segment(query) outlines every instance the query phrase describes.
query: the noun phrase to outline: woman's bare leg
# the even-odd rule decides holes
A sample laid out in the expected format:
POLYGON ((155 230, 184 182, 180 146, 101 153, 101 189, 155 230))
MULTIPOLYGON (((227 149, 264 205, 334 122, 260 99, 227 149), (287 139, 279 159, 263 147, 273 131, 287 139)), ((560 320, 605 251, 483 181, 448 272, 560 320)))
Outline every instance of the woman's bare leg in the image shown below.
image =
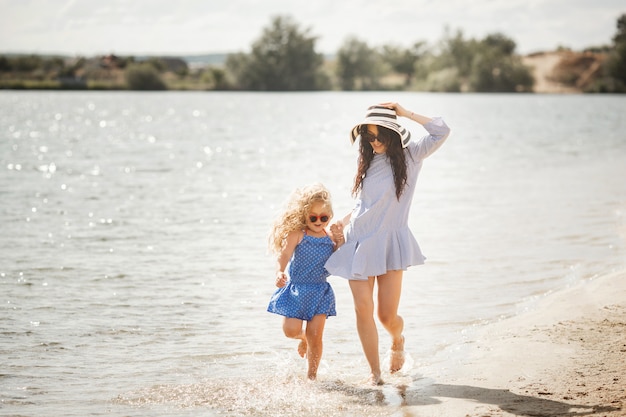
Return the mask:
POLYGON ((381 323, 391 336, 392 340, 390 364, 390 371, 395 372, 400 370, 404 363, 404 338, 402 334, 404 325, 402 317, 397 314, 400 300, 402 284, 403 271, 399 270, 389 271, 385 274, 378 277, 378 316, 381 323))
POLYGON ((378 347, 378 334, 376 324, 373 316, 374 312, 373 290, 374 286, 374 277, 369 277, 368 280, 349 280, 350 286, 353 296, 356 315, 357 329, 365 356, 369 364, 371 371, 370 379, 372 383, 378 385, 382 384, 379 356, 378 347))
POLYGON ((300 340, 298 347, 298 352, 300 356, 304 358, 307 352, 307 343, 306 336, 302 329, 303 320, 298 319, 294 318, 285 318, 283 324, 283 331, 286 337, 300 340))
POLYGON ((315 316, 307 323, 306 330, 306 338, 308 349, 307 348, 308 370, 307 377, 311 380, 315 380, 317 376, 317 372, 322 355, 323 349, 323 335, 326 319, 326 314, 320 314, 315 316))

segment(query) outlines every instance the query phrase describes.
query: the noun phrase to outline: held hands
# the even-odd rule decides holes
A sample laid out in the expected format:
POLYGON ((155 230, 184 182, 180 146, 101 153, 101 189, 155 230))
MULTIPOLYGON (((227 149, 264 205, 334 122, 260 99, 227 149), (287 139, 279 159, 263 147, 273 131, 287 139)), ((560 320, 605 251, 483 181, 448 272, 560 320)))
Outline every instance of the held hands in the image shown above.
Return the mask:
POLYGON ((285 286, 287 282, 287 278, 286 274, 282 271, 278 271, 276 274, 276 278, 275 283, 276 287, 281 288, 285 286))
POLYGON ((339 222, 338 222, 336 223, 335 223, 330 226, 330 230, 332 235, 332 239, 335 243, 337 248, 344 244, 345 240, 343 232, 343 223, 339 222))

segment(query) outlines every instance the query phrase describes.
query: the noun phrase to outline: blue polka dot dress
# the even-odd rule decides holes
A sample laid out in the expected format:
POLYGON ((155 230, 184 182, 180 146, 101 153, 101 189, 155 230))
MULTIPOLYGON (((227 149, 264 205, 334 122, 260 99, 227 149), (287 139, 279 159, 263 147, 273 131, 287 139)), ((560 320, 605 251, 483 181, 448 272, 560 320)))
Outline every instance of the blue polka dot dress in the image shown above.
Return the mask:
POLYGON ((327 281, 329 274, 323 265, 333 252, 334 245, 329 236, 319 237, 310 236, 305 233, 302 240, 296 247, 289 265, 289 280, 286 286, 277 289, 272 296, 266 311, 288 317, 309 321, 316 315, 336 316, 335 303, 335 297, 332 287, 327 281))

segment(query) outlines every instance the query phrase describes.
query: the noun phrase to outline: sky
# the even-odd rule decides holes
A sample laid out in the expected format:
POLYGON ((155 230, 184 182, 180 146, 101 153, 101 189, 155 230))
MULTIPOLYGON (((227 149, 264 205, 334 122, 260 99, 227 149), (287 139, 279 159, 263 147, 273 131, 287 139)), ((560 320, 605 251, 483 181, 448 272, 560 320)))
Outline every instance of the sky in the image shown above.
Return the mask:
POLYGON ((362 0, 71 0, 0 0, 0 53, 25 53, 91 56, 112 53, 120 55, 197 55, 211 53, 249 52, 254 41, 260 38, 275 16, 290 16, 302 31, 309 30, 310 35, 317 37, 315 48, 319 53, 335 54, 347 38, 354 37, 373 47, 388 45, 407 47, 422 40, 433 47, 447 32, 453 34, 460 30, 466 39, 472 38, 481 39, 492 33, 501 33, 515 41, 519 54, 553 50, 562 45, 577 50, 610 43, 617 30, 616 23, 619 16, 626 13, 626 2, 622 0, 394 0, 384 1, 362 0))

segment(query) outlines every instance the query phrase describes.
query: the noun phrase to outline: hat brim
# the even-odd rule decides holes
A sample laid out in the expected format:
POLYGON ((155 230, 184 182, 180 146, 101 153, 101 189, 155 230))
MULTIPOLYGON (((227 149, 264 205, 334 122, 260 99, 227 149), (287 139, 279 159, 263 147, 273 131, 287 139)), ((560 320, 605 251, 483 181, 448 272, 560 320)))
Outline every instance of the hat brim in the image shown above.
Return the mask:
POLYGON ((350 134, 350 138, 352 145, 360 135, 359 130, 362 125, 375 125, 384 127, 389 129, 395 132, 399 135, 403 148, 407 147, 410 141, 411 135, 410 131, 409 131, 397 123, 389 121, 379 120, 371 120, 371 119, 362 122, 353 127, 350 134))

